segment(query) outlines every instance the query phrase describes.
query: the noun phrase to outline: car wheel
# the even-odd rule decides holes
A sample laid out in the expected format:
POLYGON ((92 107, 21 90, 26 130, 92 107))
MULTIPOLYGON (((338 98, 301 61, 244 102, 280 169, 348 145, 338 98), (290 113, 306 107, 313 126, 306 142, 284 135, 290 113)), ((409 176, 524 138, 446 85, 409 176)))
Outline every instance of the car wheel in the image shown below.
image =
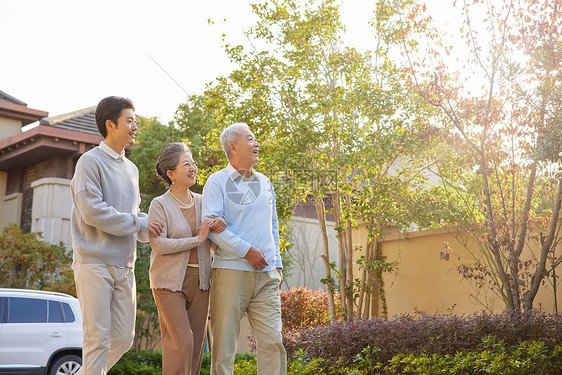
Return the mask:
POLYGON ((58 358, 52 365, 50 370, 49 375, 74 375, 81 368, 82 360, 79 356, 73 355, 64 355, 58 358))

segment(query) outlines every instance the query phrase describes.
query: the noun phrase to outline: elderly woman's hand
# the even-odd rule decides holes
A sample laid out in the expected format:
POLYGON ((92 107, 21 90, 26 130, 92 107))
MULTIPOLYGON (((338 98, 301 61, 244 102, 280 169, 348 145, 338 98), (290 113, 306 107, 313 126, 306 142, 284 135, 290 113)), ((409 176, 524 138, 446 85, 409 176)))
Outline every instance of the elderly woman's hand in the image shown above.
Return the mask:
POLYGON ((227 225, 223 218, 219 217, 213 219, 213 223, 212 223, 210 228, 212 232, 217 233, 219 233, 226 229, 227 225))

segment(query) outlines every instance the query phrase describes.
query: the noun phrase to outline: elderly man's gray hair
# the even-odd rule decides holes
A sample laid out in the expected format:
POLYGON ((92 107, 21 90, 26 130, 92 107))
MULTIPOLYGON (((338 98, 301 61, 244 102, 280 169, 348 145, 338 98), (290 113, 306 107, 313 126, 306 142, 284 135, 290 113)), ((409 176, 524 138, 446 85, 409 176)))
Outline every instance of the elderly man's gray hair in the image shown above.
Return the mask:
POLYGON ((241 130, 249 130, 249 126, 244 123, 234 123, 223 130, 220 136, 221 145, 228 160, 230 158, 230 154, 229 145, 232 143, 236 142, 241 130))

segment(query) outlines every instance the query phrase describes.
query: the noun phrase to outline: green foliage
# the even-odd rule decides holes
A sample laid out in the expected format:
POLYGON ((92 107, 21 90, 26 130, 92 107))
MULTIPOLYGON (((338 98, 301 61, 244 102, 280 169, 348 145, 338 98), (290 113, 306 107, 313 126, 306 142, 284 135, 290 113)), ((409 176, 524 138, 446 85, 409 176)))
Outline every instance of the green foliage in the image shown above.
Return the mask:
MULTIPOLYGON (((353 317, 354 279, 352 273, 354 249, 349 246, 351 231, 361 221, 368 223, 372 240, 389 222, 403 230, 418 221, 420 226, 431 225, 422 215, 427 209, 424 177, 419 171, 421 165, 412 160, 427 146, 426 137, 420 135, 426 128, 427 106, 405 85, 404 76, 405 68, 395 64, 390 57, 406 35, 399 33, 407 22, 413 34, 416 26, 407 19, 399 23, 400 14, 393 6, 404 12, 414 5, 410 0, 379 9, 392 11, 379 21, 381 33, 377 35, 379 48, 372 52, 361 52, 343 42, 342 37, 345 29, 340 20, 340 12, 336 0, 306 1, 285 0, 252 5, 258 21, 247 33, 254 49, 248 50, 241 46, 226 45, 226 51, 239 68, 227 77, 221 78, 205 93, 220 122, 247 121, 260 141, 262 150, 260 168, 271 176, 279 196, 278 209, 282 217, 291 213, 298 202, 312 198, 319 212, 331 212, 335 215, 340 257, 348 259, 347 272, 339 272, 339 288, 345 302, 342 307, 347 318, 353 317), (332 205, 324 205, 327 199, 331 199, 332 205)), ((334 287, 331 275, 325 275, 330 293, 334 287)))
POLYGON ((288 362, 287 375, 318 375, 325 374, 322 367, 323 360, 314 358, 311 359, 307 358, 306 351, 301 349, 295 353, 295 354, 288 362))
POLYGON ((148 243, 138 243, 137 252, 137 259, 135 265, 135 272, 137 292, 137 309, 135 331, 135 340, 133 346, 136 351, 140 351, 153 350, 155 346, 160 340, 160 330, 157 309, 150 286, 149 274, 150 262, 150 254, 151 248, 148 243))
POLYGON ((205 352, 203 355, 202 363, 200 373, 200 375, 210 375, 211 363, 211 352, 205 352))
MULTIPOLYGON (((323 361, 319 359, 307 359, 304 351, 299 351, 293 358, 288 361, 287 375, 321 375, 326 374, 321 365, 323 361)), ((246 359, 240 359, 235 362, 233 375, 257 375, 257 356, 246 359)))
POLYGON ((247 359, 239 361, 234 364, 234 369, 233 374, 236 375, 252 375, 257 374, 257 361, 256 357, 251 359, 247 359))
POLYGON ((560 373, 562 369, 562 344, 550 349, 541 341, 521 342, 514 350, 507 350, 504 343, 498 342, 491 336, 482 341, 481 351, 468 352, 462 351, 455 354, 399 354, 392 358, 388 365, 384 366, 385 374, 405 374, 420 375, 447 374, 471 375, 486 374, 519 375, 548 375, 560 373))
POLYGON ((138 135, 136 139, 137 144, 131 148, 129 159, 135 163, 139 171, 139 186, 141 193, 142 200, 141 205, 141 210, 146 213, 150 204, 154 197, 162 194, 167 190, 164 185, 157 176, 155 167, 160 150, 168 143, 181 140, 176 138, 172 127, 162 124, 155 118, 139 118, 139 126, 138 135))
MULTIPOLYGON (((125 353, 123 357, 119 360, 109 372, 109 375, 162 375, 162 351, 136 351, 132 350, 125 353)), ((211 357, 211 352, 204 352, 200 374, 201 375, 210 375, 211 357)), ((235 356, 235 364, 244 361, 248 362, 255 361, 256 356, 252 354, 241 354, 237 353, 235 356)))
POLYGON ((20 227, 15 224, 11 224, 4 228, 0 240, 0 278, 2 287, 44 290, 60 292, 75 295, 75 288, 73 274, 71 269, 72 255, 66 249, 62 242, 57 245, 51 244, 41 240, 41 233, 23 233, 20 227))
POLYGON ((304 329, 295 334, 285 334, 284 339, 285 348, 291 357, 302 350, 306 350, 308 358, 318 358, 324 360, 326 364, 338 363, 341 368, 360 362, 369 365, 380 362, 385 365, 398 354, 427 355, 453 355, 458 352, 477 352, 505 347, 506 351, 512 352, 522 342, 540 341, 550 349, 562 345, 562 315, 531 310, 522 314, 507 312, 500 314, 477 313, 467 316, 443 315, 424 315, 416 316, 405 314, 389 319, 378 319, 343 321, 310 329, 304 329), (489 340, 494 336, 494 341, 489 340))
POLYGON ((192 151, 194 160, 199 164, 201 170, 219 165, 223 165, 226 159, 219 141, 221 126, 217 122, 215 114, 209 107, 206 101, 206 97, 202 95, 191 95, 186 103, 180 104, 175 113, 174 120, 171 125, 177 133, 176 137, 180 138, 188 144, 192 151))
POLYGON ((502 342, 498 342, 492 337, 483 339, 480 350, 474 351, 460 351, 454 354, 428 353, 417 354, 409 353, 403 353, 395 355, 386 364, 376 360, 376 353, 379 349, 368 347, 355 357, 353 365, 344 366, 338 361, 331 363, 318 358, 306 359, 305 351, 301 351, 289 361, 288 374, 320 374, 343 375, 432 375, 439 374, 462 375, 496 374, 509 375, 547 375, 558 374, 562 369, 562 344, 550 349, 541 341, 521 342, 514 350, 508 350, 502 342))
POLYGON ((107 374, 111 375, 162 375, 162 353, 159 351, 128 351, 123 356, 110 370, 107 374))

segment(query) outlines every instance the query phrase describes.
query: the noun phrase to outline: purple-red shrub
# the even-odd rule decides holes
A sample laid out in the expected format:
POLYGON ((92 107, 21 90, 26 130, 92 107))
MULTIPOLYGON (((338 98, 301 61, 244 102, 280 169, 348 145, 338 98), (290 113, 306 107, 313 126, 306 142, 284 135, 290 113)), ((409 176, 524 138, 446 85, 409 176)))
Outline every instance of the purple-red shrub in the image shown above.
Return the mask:
POLYGON ((508 312, 493 314, 482 312, 466 316, 442 315, 432 315, 416 316, 405 314, 389 319, 360 320, 341 322, 302 331, 297 335, 285 335, 285 346, 290 357, 300 349, 305 349, 309 358, 322 358, 328 363, 352 364, 354 357, 368 347, 380 349, 373 360, 385 363, 395 355, 401 353, 424 354, 454 354, 460 351, 477 351, 482 339, 490 335, 504 341, 507 348, 513 348, 522 342, 541 341, 550 347, 562 344, 562 314, 550 314, 538 311, 531 311, 523 314, 512 314, 508 312))

